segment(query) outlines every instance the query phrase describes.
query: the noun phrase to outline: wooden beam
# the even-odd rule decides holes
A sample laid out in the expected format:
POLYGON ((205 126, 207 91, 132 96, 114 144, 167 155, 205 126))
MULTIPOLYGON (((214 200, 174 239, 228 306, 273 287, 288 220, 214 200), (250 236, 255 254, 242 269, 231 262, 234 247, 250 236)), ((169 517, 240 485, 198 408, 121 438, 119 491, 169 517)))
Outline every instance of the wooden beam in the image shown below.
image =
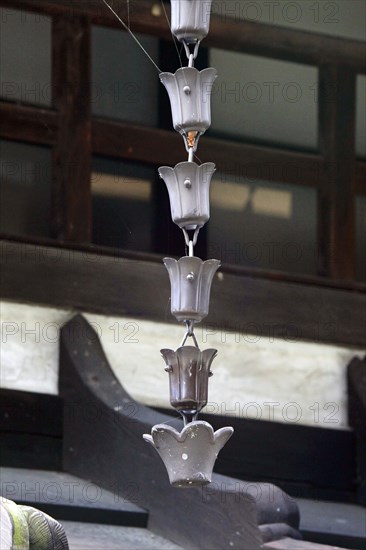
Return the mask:
POLYGON ((53 179, 51 216, 52 220, 52 233, 57 239, 82 242, 89 241, 91 236, 91 113, 90 98, 91 44, 91 24, 88 16, 77 16, 67 13, 53 18, 52 33, 52 60, 53 104, 59 116, 57 137, 53 152, 53 179))
POLYGON ((56 396, 12 390, 1 388, 0 393, 0 429, 1 447, 0 466, 6 466, 46 469, 62 469, 62 400, 56 396))
MULTIPOLYGON (((98 255, 91 249, 86 251, 1 241, 1 268, 2 274, 1 297, 6 300, 98 312, 103 314, 127 316, 164 322, 176 322, 167 311, 170 293, 169 279, 162 263, 133 260, 110 255, 98 255), (156 288, 160 288, 161 299, 156 300, 156 288)), ((223 278, 216 278, 212 287, 210 313, 199 330, 206 331, 233 331, 240 335, 253 332, 258 337, 279 337, 294 341, 310 340, 315 342, 360 347, 364 349, 366 345, 366 294, 356 290, 337 289, 281 280, 279 272, 271 279, 259 276, 255 277, 223 268, 223 278)))
POLYGON ((266 550, 342 550, 342 548, 334 546, 325 545, 301 540, 295 540, 292 538, 287 537, 265 543, 262 548, 266 550))
POLYGON ((62 438, 39 434, 29 434, 28 432, 16 433, 7 432, 0 430, 1 448, 0 466, 9 466, 17 468, 33 468, 43 470, 54 470, 58 471, 62 469, 62 438))
MULTIPOLYGON (((214 47, 288 61, 317 65, 334 62, 347 64, 360 73, 366 73, 366 44, 361 41, 340 38, 251 21, 240 19, 240 6, 235 13, 226 12, 225 4, 221 5, 222 12, 211 17, 210 33, 205 41, 206 47, 214 47)), ((52 0, 1 0, 0 4, 11 9, 21 9, 40 13, 51 16, 64 13, 71 13, 75 16, 86 13, 91 17, 92 23, 122 29, 121 24, 100 0, 52 0)), ((132 30, 168 39, 171 37, 168 23, 164 11, 159 5, 142 0, 131 4, 129 17, 132 30)), ((127 22, 127 6, 125 0, 114 0, 113 8, 127 22)), ((170 7, 166 6, 168 17, 170 17, 170 7)))
POLYGON ((353 279, 355 274, 355 137, 356 95, 355 91, 356 75, 349 67, 338 65, 321 65, 319 73, 319 143, 320 151, 323 155, 326 167, 326 176, 320 184, 318 195, 318 238, 319 262, 318 266, 319 274, 336 278, 353 279))
MULTIPOLYGON (((24 246, 36 247, 40 246, 58 250, 66 250, 68 254, 72 255, 74 251, 82 253, 86 258, 90 255, 94 257, 101 256, 101 257, 127 259, 137 261, 143 261, 161 264, 162 259, 161 254, 124 249, 86 243, 81 243, 59 242, 51 238, 43 237, 35 237, 3 235, 0 234, 0 259, 2 250, 12 247, 12 243, 20 249, 24 246)), ((366 293, 366 283, 358 281, 338 280, 319 276, 250 267, 242 266, 235 264, 224 263, 220 269, 224 273, 228 273, 239 276, 243 276, 268 280, 303 284, 320 288, 330 288, 355 292, 366 293)))
MULTIPOLYGON (((327 172, 325 163, 320 155, 309 153, 291 151, 268 146, 261 146, 243 142, 238 142, 209 137, 205 137, 200 143, 200 155, 206 162, 214 158, 220 170, 227 171, 234 177, 240 174, 252 177, 257 174, 259 178, 286 183, 316 187, 327 179, 327 172)), ((172 131, 157 129, 124 122, 111 121, 97 117, 92 117, 92 139, 93 153, 155 166, 166 165, 173 165, 181 160, 182 141, 179 135, 172 131), (159 146, 164 142, 164 147, 159 146)), ((59 117, 55 111, 0 101, 0 138, 50 146, 55 143, 59 117)), ((361 195, 366 195, 366 162, 359 160, 356 164, 355 191, 361 195)))
POLYGON ((58 125, 58 114, 52 110, 10 103, 2 101, 0 104, 0 138, 9 140, 22 141, 27 143, 43 145, 53 145, 56 141, 56 136, 58 125))
MULTIPOLYGON (((270 147, 266 147, 214 138, 204 137, 200 143, 199 155, 202 162, 210 161, 215 162, 218 170, 234 177, 238 175, 267 180, 307 185, 315 187, 323 176, 323 165, 321 157, 315 154, 296 152, 270 147)), ((183 141, 180 135, 172 131, 145 127, 122 122, 115 122, 99 119, 93 119, 93 151, 98 154, 142 162, 158 166, 166 164, 172 166, 182 161, 182 153, 183 141)))
MULTIPOLYGON (((299 497, 338 501, 355 499, 355 433, 350 430, 329 429, 323 426, 309 426, 262 420, 257 420, 241 417, 239 410, 228 412, 224 403, 216 408, 221 414, 200 413, 199 418, 208 422, 216 429, 227 424, 233 426, 235 435, 222 450, 216 462, 215 471, 221 474, 240 479, 253 480, 258 479, 276 484, 294 497, 299 497), (271 453, 268 454, 268 441, 271 441, 271 453)), ((159 408, 157 410, 172 417, 176 417, 176 410, 159 408)))
MULTIPOLYGON (((215 430, 227 424, 233 425, 235 435, 221 451, 215 466, 215 472, 248 481, 260 479, 264 482, 274 483, 294 497, 301 497, 345 502, 355 500, 355 433, 351 430, 328 429, 323 426, 309 426, 264 420, 257 420, 240 417, 238 410, 235 416, 229 414, 221 407, 220 414, 200 414, 200 419, 209 422, 215 430), (268 453, 268 441, 271 441, 271 453, 268 453)), ((62 428, 63 402, 59 396, 0 388, 0 432, 14 435, 18 434, 31 436, 38 435, 62 438, 62 428)), ((176 419, 175 410, 158 408, 153 410, 176 419)), ((14 448, 14 460, 23 458, 17 456, 14 448)), ((27 466, 23 459, 22 466, 27 466)))
POLYGON ((62 401, 58 396, 0 388, 0 432, 36 434, 62 438, 62 401))

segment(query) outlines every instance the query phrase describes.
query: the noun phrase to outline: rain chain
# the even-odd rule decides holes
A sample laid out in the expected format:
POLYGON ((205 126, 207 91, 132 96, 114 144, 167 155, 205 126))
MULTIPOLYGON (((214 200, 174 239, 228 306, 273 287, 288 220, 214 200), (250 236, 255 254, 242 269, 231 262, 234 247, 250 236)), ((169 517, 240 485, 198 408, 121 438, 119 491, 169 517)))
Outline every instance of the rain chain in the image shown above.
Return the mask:
POLYGON ((208 393, 208 379, 212 375, 211 365, 217 353, 216 349, 200 350, 194 331, 195 325, 208 315, 211 284, 220 263, 216 258, 204 261, 194 255, 194 250, 200 230, 210 218, 209 189, 215 165, 210 162, 199 165, 193 161, 200 137, 211 125, 210 95, 217 72, 213 67, 198 71, 194 66, 201 40, 208 34, 211 0, 171 0, 171 32, 183 44, 188 60, 188 66, 180 68, 174 73, 160 72, 160 79, 169 94, 174 129, 182 135, 189 160, 177 164, 174 168, 165 166, 159 168, 159 175, 165 182, 169 195, 172 219, 182 230, 189 254, 177 260, 168 257, 163 260, 169 274, 171 289, 171 312, 178 321, 185 324, 186 331, 178 350, 162 349, 161 353, 166 364, 165 369, 169 375, 171 405, 183 416, 184 426, 181 432, 166 424, 159 424, 153 427, 151 433, 143 436, 158 452, 166 466, 171 484, 177 487, 192 487, 210 483, 213 467, 218 454, 233 432, 233 427, 224 427, 215 432, 208 422, 197 420, 198 414, 207 403, 208 393), (192 341, 193 345, 187 345, 187 341, 192 341))

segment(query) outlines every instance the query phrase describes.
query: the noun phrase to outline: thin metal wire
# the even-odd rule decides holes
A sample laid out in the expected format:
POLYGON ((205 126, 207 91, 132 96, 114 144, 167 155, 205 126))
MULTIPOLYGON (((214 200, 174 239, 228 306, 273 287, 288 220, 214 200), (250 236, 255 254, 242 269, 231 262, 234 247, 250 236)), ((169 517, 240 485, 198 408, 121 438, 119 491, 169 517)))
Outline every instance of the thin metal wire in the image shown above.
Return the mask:
POLYGON ((139 46, 158 71, 159 73, 163 72, 161 70, 137 38, 127 25, 108 3, 106 0, 102 0, 102 1, 118 20, 139 46))
POLYGON ((171 26, 168 15, 167 14, 163 0, 161 0, 161 4, 167 21, 172 37, 179 60, 180 64, 180 65, 183 69, 183 65, 181 57, 176 41, 175 37, 172 31, 171 26))
POLYGON ((182 341, 180 345, 180 347, 183 347, 187 340, 188 336, 189 336, 188 331, 187 331, 184 336, 182 341))

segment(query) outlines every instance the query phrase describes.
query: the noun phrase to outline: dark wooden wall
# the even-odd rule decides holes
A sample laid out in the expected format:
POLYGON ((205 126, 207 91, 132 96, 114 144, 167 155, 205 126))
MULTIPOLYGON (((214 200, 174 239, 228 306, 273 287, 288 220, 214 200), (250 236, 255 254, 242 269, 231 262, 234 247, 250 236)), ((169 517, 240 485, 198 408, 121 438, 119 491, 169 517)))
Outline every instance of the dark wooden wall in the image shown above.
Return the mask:
MULTIPOLYGON (((355 279, 355 193, 366 194, 366 162, 356 160, 354 141, 355 117, 355 83, 357 75, 366 73, 366 48, 364 43, 247 21, 239 21, 214 15, 205 46, 219 48, 316 66, 319 70, 319 145, 317 153, 294 151, 284 148, 258 146, 251 143, 212 138, 202 140, 200 155, 203 161, 214 161, 218 167, 231 165, 242 174, 247 164, 275 164, 279 169, 271 171, 270 180, 316 187, 318 194, 318 274, 338 281, 355 279), (297 167, 296 171, 280 169, 290 165, 297 167), (333 100, 329 101, 330 90, 333 100)), ((53 146, 52 230, 55 240, 86 244, 91 239, 91 204, 90 169, 92 153, 155 166, 180 162, 182 149, 181 138, 169 129, 144 127, 121 121, 112 121, 90 116, 90 28, 93 23, 123 30, 120 24, 100 1, 64 0, 0 0, 0 6, 38 12, 52 17, 53 109, 44 109, 0 101, 0 138, 53 146)), ((164 12, 152 11, 152 3, 143 0, 132 3, 129 15, 132 29, 168 40, 170 35, 164 12)), ((126 2, 119 0, 112 5, 124 20, 127 16, 126 2)))
MULTIPOLYGON (((95 154, 156 167, 181 161, 182 145, 180 136, 168 128, 161 97, 160 129, 92 116, 90 106, 90 79, 91 67, 90 44, 91 25, 96 24, 124 30, 108 10, 100 1, 36 0, 0 0, 0 6, 37 12, 52 17, 52 53, 53 105, 51 110, 0 100, 0 137, 10 140, 51 146, 53 151, 53 174, 51 215, 53 239, 27 238, 2 235, 0 259, 4 274, 0 292, 3 299, 142 317, 170 322, 173 318, 166 313, 169 294, 166 273, 156 263, 161 261, 160 256, 91 246, 91 155, 95 154), (155 285, 159 285, 165 298, 162 303, 155 303, 155 285), (132 285, 134 292, 121 292, 132 285), (90 257, 94 267, 90 271, 90 257)), ((315 66, 319 68, 319 146, 317 152, 312 153, 211 137, 201 141, 200 154, 202 161, 214 161, 218 167, 231 165, 241 174, 248 164, 273 164, 279 168, 270 173, 271 180, 314 187, 318 193, 318 276, 307 276, 226 265, 222 267, 223 277, 213 285, 211 313, 205 324, 220 330, 230 330, 289 338, 364 347, 366 343, 366 284, 355 282, 355 194, 366 194, 366 163, 355 158, 355 78, 366 71, 366 47, 363 43, 247 21, 239 21, 214 15, 205 45, 315 66), (281 169, 290 165, 296 167, 296 171, 281 169)), ((131 4, 130 20, 133 31, 146 33, 166 41, 171 39, 164 13, 152 12, 152 3, 142 0, 131 4)), ((171 225, 167 195, 154 197, 157 204, 155 235, 157 253, 168 247, 173 254, 179 251, 165 242, 165 222, 171 225)), ((172 51, 164 43, 159 58, 170 67, 172 51)), ((122 18, 126 17, 126 2, 114 1, 114 7, 122 18)), ((205 258, 205 240, 201 239, 199 253, 205 258)), ((202 50, 204 66, 208 54, 202 50)))
MULTIPOLYGON (((169 279, 160 258, 130 253, 128 258, 120 252, 113 255, 110 250, 100 251, 53 246, 44 246, 27 243, 0 241, 0 251, 2 266, 2 280, 0 295, 5 300, 39 304, 77 310, 132 317, 170 323, 176 322, 170 312, 169 302, 170 294, 169 279)), ((244 338, 247 333, 255 335, 257 339, 278 337, 292 343, 303 340, 362 348, 366 348, 366 296, 361 288, 344 285, 342 289, 332 284, 319 285, 319 280, 309 278, 306 283, 295 277, 278 279, 275 273, 264 275, 252 270, 238 269, 234 270, 224 266, 214 282, 211 293, 210 313, 198 330, 203 333, 233 331, 239 339, 244 338)))

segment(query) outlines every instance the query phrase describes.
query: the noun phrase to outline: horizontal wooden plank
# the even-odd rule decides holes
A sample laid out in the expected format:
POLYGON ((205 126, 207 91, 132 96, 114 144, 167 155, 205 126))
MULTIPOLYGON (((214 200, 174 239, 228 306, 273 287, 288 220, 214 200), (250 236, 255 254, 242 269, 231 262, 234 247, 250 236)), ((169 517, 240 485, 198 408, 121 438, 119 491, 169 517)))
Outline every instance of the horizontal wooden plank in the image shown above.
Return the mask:
MULTIPOLYGON (((328 169, 320 155, 246 143, 208 137, 200 144, 200 160, 205 161, 214 161, 217 165, 217 169, 234 177, 238 175, 278 182, 316 187, 327 179, 328 169)), ((157 167, 163 165, 174 165, 182 160, 182 138, 175 132, 128 123, 92 117, 92 143, 93 153, 133 162, 139 162, 157 167)), ((59 117, 55 111, 29 106, 0 102, 0 138, 50 146, 55 143, 59 117)), ((366 162, 358 160, 356 175, 356 193, 366 196, 366 162)))
POLYGON ((56 138, 56 134, 58 127, 58 116, 57 112, 53 110, 1 101, 0 104, 0 137, 4 139, 20 141, 32 144, 47 145, 54 145, 56 138))
POLYGON ((70 549, 75 550, 89 550, 102 549, 106 548, 106 541, 108 541, 108 550, 140 550, 144 549, 155 550, 183 550, 180 546, 176 545, 172 542, 158 535, 153 533, 148 528, 136 528, 117 526, 113 525, 89 524, 86 527, 83 523, 75 522, 70 522, 63 520, 62 523, 66 533, 70 549))
MULTIPOLYGON (((104 313, 111 315, 124 315, 166 322, 175 322, 168 309, 170 290, 168 275, 162 263, 135 260, 74 250, 0 241, 2 278, 1 295, 3 299, 19 302, 28 302, 104 313)), ((216 276, 212 291, 210 313, 203 325, 214 330, 228 330, 280 337, 293 341, 304 340, 366 347, 366 294, 354 290, 338 289, 229 273, 222 270, 222 276, 216 276)))
POLYGON ((0 388, 0 438, 1 442, 0 465, 5 466, 52 469, 60 469, 62 456, 62 400, 56 396, 0 388))
MULTIPOLYGON (((148 516, 147 512, 126 499, 120 499, 117 495, 91 484, 89 480, 69 475, 60 471, 44 471, 40 468, 20 468, 4 467, 0 468, 1 489, 1 495, 17 502, 17 503, 35 507, 57 518, 72 521, 81 521, 91 523, 95 522, 103 524, 123 525, 133 527, 146 527, 148 516)), ((133 491, 131 491, 131 499, 133 496, 133 491)))
POLYGON ((333 498, 346 492, 355 494, 356 486, 355 455, 356 447, 355 434, 350 431, 278 423, 237 418, 233 418, 228 415, 224 417, 203 414, 202 419, 207 420, 216 429, 224 425, 233 425, 236 435, 221 452, 218 459, 216 471, 222 474, 243 479, 260 479, 277 484, 290 482, 294 490, 293 495, 325 497, 333 494, 333 498), (269 441, 271 446, 271 452, 267 453, 269 441))
POLYGON ((361 41, 352 40, 315 33, 303 31, 246 20, 232 21, 228 17, 224 18, 213 16, 206 46, 213 46, 219 48, 293 62, 297 62, 303 64, 318 65, 329 62, 340 63, 345 63, 359 73, 366 73, 366 44, 361 41))
MULTIPOLYGON (((271 147, 266 147, 208 137, 204 138, 200 144, 199 157, 202 162, 210 161, 215 163, 219 171, 233 177, 237 175, 245 177, 305 185, 314 186, 324 177, 322 158, 316 154, 297 152, 271 147)), ((156 165, 166 165, 173 166, 177 163, 182 161, 182 153, 183 141, 180 135, 172 131, 145 127, 122 122, 113 122, 94 118, 93 127, 93 149, 95 153, 102 155, 108 155, 156 165)))
MULTIPOLYGON (((355 460, 355 434, 351 431, 304 426, 212 414, 201 414, 200 418, 212 424, 215 429, 227 425, 233 425, 236 434, 220 453, 215 468, 216 472, 247 481, 260 479, 264 481, 274 483, 294 496, 336 500, 354 500, 355 460), (271 453, 268 453, 268 441, 271 441, 271 453)), ((55 441, 55 436, 62 437, 62 400, 57 396, 4 389, 0 389, 0 430, 4 443, 2 449, 7 457, 7 464, 12 464, 12 460, 16 460, 19 466, 28 466, 19 451, 22 441, 28 441, 30 445, 42 442, 45 456, 61 448, 55 441), (41 438, 40 434, 50 436, 41 438)), ((172 409, 156 409, 162 413, 176 417, 176 412, 172 409)))
POLYGON ((49 470, 60 470, 62 467, 62 439, 55 437, 25 433, 18 433, 2 432, 0 429, 1 450, 0 455, 0 465, 18 468, 31 468, 49 470))
POLYGON ((263 545, 262 549, 275 550, 344 550, 339 547, 320 544, 307 541, 297 540, 287 537, 276 541, 269 542, 263 545))
POLYGON ((342 502, 339 503, 305 499, 297 499, 300 511, 300 530, 305 539, 314 542, 323 544, 336 545, 346 548, 358 550, 366 547, 366 512, 364 507, 342 502))
MULTIPOLYGON (((235 435, 221 451, 215 466, 215 471, 221 474, 249 481, 258 479, 278 485, 293 496, 337 500, 356 500, 356 476, 355 463, 356 441, 354 432, 350 430, 338 430, 260 420, 247 419, 227 414, 207 414, 203 411, 199 418, 208 422, 216 429, 226 425, 233 426, 235 435), (270 441, 271 452, 267 453, 270 441)), ((176 418, 176 410, 157 408, 158 411, 176 418)))
POLYGON ((0 431, 5 432, 14 432, 53 436, 51 437, 62 437, 62 401, 57 395, 52 395, 20 391, 2 388, 0 388, 0 431))
MULTIPOLYGON (((353 67, 357 72, 366 73, 366 44, 361 41, 340 38, 246 20, 239 20, 239 12, 232 17, 224 8, 220 14, 212 15, 211 20, 210 32, 204 44, 210 47, 215 47, 233 51, 239 51, 256 55, 296 62, 317 65, 328 62, 345 63, 353 67)), ((122 29, 121 25, 104 4, 99 0, 55 0, 51 2, 47 0, 1 0, 0 5, 13 9, 19 9, 38 12, 51 16, 69 11, 76 14, 87 13, 91 16, 93 23, 122 29)), ((160 5, 141 0, 131 4, 129 16, 131 27, 134 32, 142 32, 163 38, 172 39, 164 11, 160 5)), ((114 0, 113 7, 123 20, 127 21, 127 3, 123 0, 114 0)), ((169 18, 170 10, 168 5, 166 9, 169 18)))
MULTIPOLYGON (((71 243, 64 241, 57 241, 51 238, 44 237, 14 236, 4 234, 0 234, 0 254, 4 243, 13 243, 20 246, 26 245, 37 246, 42 246, 53 249, 57 249, 68 250, 70 255, 75 251, 80 252, 89 258, 98 256, 112 258, 117 258, 156 263, 160 265, 162 261, 162 255, 155 253, 138 251, 86 243, 71 243)), ((366 282, 331 279, 326 277, 321 276, 287 272, 224 263, 219 270, 224 273, 230 273, 239 276, 246 276, 252 278, 259 278, 274 281, 291 282, 320 287, 345 290, 356 292, 366 293, 366 282)))

